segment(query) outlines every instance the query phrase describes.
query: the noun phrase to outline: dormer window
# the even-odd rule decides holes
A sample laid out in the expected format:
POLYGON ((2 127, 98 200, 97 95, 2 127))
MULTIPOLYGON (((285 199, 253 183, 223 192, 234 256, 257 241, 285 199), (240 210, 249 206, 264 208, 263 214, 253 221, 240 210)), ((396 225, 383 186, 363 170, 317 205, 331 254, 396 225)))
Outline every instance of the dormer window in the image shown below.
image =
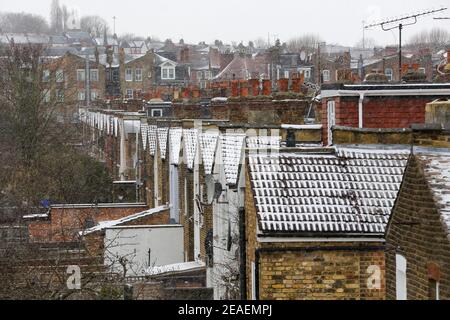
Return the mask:
POLYGON ((161 68, 161 78, 164 80, 174 80, 175 78, 175 66, 171 64, 165 63, 161 68))

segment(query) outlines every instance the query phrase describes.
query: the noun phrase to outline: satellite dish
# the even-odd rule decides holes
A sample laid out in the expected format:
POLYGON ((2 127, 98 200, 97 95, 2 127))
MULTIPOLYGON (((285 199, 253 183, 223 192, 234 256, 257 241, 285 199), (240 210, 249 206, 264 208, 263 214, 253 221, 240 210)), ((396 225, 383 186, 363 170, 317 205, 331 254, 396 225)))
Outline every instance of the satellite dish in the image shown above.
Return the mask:
POLYGON ((301 61, 305 61, 306 59, 306 52, 305 51, 301 51, 300 56, 301 61))

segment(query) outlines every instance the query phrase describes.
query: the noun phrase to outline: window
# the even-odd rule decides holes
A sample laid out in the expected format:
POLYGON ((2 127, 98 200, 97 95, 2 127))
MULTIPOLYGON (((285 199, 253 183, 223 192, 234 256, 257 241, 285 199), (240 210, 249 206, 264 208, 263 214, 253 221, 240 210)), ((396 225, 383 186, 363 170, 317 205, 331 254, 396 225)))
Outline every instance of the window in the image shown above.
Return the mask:
POLYGON ((422 68, 424 67, 418 69, 418 70, 420 74, 426 74, 426 68, 422 68))
POLYGON ((200 89, 206 89, 207 85, 207 82, 205 81, 200 81, 200 89))
POLYGON ((323 82, 329 82, 330 80, 330 71, 328 70, 323 70, 323 82))
POLYGON ((126 98, 128 99, 132 99, 133 97, 133 90, 131 89, 127 89, 126 92, 126 98))
POLYGON ((290 74, 288 70, 285 70, 284 73, 284 78, 289 79, 290 74))
POLYGON ((51 100, 51 91, 49 89, 45 89, 47 90, 44 90, 43 95, 43 100, 45 103, 49 103, 51 100))
POLYGON ((135 70, 135 81, 140 82, 143 80, 142 77, 142 69, 138 68, 136 69, 135 70))
POLYGON ((407 261, 405 257, 399 254, 396 254, 396 299, 399 300, 407 300, 407 272, 406 274, 407 268, 407 261))
POLYGON ((78 94, 78 101, 85 101, 86 97, 85 95, 85 91, 79 91, 78 94))
POLYGON ((393 69, 391 68, 386 68, 385 70, 385 74, 389 81, 393 81, 393 69))
POLYGON ((129 68, 125 70, 125 81, 129 82, 133 81, 133 74, 132 69, 129 69, 129 68))
POLYGON ((56 94, 57 98, 57 101, 60 102, 64 102, 64 91, 60 89, 56 91, 58 92, 56 94))
POLYGON ((171 80, 175 79, 175 67, 171 66, 164 66, 166 67, 162 67, 161 71, 162 73, 161 78, 165 80, 171 80))
POLYGON ((43 72, 43 76, 42 81, 45 82, 49 82, 50 80, 50 71, 48 70, 44 70, 43 72))
POLYGON ((162 117, 163 113, 162 109, 152 109, 151 112, 151 116, 154 117, 162 117))
POLYGON ((77 72, 77 81, 82 82, 86 81, 85 80, 85 70, 83 69, 78 69, 77 72))
POLYGON ((56 82, 59 83, 64 82, 64 74, 63 70, 60 69, 56 71, 56 82))
POLYGON ((212 74, 211 71, 205 71, 205 79, 208 80, 212 78, 212 74))
POLYGON ((98 92, 94 90, 92 91, 91 92, 91 101, 95 101, 98 97, 98 92))
POLYGON ((202 71, 197 71, 197 79, 199 80, 203 79, 203 75, 202 71))
POLYGON ((310 79, 311 77, 311 69, 307 68, 301 68, 300 67, 299 72, 304 74, 305 79, 310 79))
POLYGON ((98 69, 91 69, 90 72, 90 80, 94 82, 97 82, 99 79, 99 74, 98 69))

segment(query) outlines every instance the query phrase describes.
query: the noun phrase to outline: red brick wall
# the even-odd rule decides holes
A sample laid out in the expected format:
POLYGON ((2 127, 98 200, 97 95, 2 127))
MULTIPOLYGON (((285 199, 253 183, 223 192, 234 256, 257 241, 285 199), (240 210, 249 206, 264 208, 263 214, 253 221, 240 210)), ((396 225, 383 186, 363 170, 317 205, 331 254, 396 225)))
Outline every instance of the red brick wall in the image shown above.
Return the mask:
POLYGON ((70 242, 76 240, 78 237, 78 232, 82 230, 86 219, 92 219, 96 223, 104 221, 116 220, 127 216, 147 210, 149 208, 145 206, 140 206, 138 207, 119 207, 85 208, 70 207, 64 208, 52 208, 50 214, 50 221, 42 222, 31 222, 28 226, 30 241, 39 242, 70 242))

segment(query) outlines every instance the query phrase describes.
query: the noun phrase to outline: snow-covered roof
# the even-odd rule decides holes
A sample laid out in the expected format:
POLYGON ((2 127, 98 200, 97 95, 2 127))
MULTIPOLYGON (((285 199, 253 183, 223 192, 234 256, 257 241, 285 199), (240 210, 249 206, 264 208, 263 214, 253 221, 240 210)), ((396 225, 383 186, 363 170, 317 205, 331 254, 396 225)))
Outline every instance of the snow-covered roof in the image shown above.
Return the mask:
POLYGON ((145 150, 147 149, 148 135, 148 124, 145 124, 141 123, 141 136, 143 145, 143 149, 145 150))
POLYGON ((155 125, 149 125, 148 128, 148 133, 149 151, 150 155, 153 156, 155 155, 157 146, 157 126, 155 125))
POLYGON ((423 169, 434 198, 435 202, 440 213, 442 222, 447 229, 447 233, 450 237, 450 152, 445 154, 418 154, 416 156, 423 165, 423 169))
POLYGON ((162 206, 155 208, 131 215, 120 219, 109 221, 102 221, 96 226, 92 228, 81 231, 78 233, 82 236, 90 234, 99 231, 126 223, 152 215, 157 214, 169 209, 169 206, 162 206))
POLYGON ((148 276, 161 275, 168 273, 175 273, 193 271, 204 268, 206 266, 204 262, 200 261, 195 261, 191 262, 187 262, 168 265, 155 267, 151 267, 146 270, 146 275, 148 276))
POLYGON ((218 132, 214 133, 202 133, 200 136, 200 147, 205 174, 212 174, 212 171, 214 163, 215 154, 217 149, 217 145, 219 134, 218 132))
POLYGON ((198 130, 196 129, 185 129, 183 130, 184 152, 186 156, 186 164, 188 169, 192 170, 194 166, 194 163, 198 145, 198 130))
POLYGON ((281 136, 255 136, 253 137, 247 137, 247 147, 250 148, 280 148, 282 139, 281 136))
POLYGON ((226 133, 221 136, 221 142, 222 156, 223 166, 227 184, 233 185, 237 184, 238 175, 239 171, 239 167, 244 145, 244 141, 247 136, 243 133, 226 133))
POLYGON ((160 149, 161 157, 162 159, 166 159, 167 147, 167 143, 169 128, 158 128, 157 130, 158 140, 158 144, 160 149))
POLYGON ((181 147, 181 142, 183 129, 179 127, 175 127, 170 129, 169 137, 170 155, 170 164, 177 165, 179 164, 179 160, 181 147))
POLYGON ((399 190, 410 151, 400 150, 382 150, 342 148, 327 153, 309 152, 298 152, 275 154, 248 154, 248 164, 260 230, 263 235, 288 235, 309 236, 313 234, 365 236, 383 236, 395 201, 399 190))

